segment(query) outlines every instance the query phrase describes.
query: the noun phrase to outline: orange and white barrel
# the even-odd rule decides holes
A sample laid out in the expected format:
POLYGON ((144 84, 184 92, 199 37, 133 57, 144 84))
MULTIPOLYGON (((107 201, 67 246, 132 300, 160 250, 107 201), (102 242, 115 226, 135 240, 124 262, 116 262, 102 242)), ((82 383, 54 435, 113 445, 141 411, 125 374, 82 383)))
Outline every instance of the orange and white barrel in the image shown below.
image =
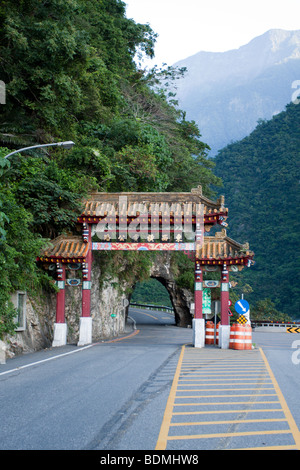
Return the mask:
POLYGON ((210 321, 208 321, 207 323, 206 321, 205 338, 205 344, 214 344, 214 323, 210 321))
POLYGON ((247 350, 252 350, 252 328, 250 325, 246 324, 245 327, 245 332, 244 345, 244 349, 247 350))
POLYGON ((244 350, 245 348, 245 326, 243 325, 237 324, 236 327, 235 331, 234 348, 236 350, 244 350))
POLYGON ((236 328, 237 325, 235 323, 231 325, 230 330, 230 336, 229 345, 229 349, 234 349, 235 336, 236 328))

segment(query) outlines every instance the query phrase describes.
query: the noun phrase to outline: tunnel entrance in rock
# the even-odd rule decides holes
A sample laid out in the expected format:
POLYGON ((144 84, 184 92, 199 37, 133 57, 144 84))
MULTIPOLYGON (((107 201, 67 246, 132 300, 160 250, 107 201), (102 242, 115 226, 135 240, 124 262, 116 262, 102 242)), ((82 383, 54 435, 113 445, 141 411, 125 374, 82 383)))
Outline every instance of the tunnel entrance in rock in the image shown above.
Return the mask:
POLYGON ((136 283, 130 298, 130 303, 129 307, 131 316, 135 316, 138 323, 165 324, 176 325, 174 308, 170 296, 163 280, 151 277, 149 279, 136 283))
POLYGON ((148 280, 136 283, 133 293, 131 297, 131 303, 149 304, 150 305, 165 306, 171 308, 173 307, 170 298, 169 294, 162 281, 160 281, 155 278, 149 278, 148 280))
POLYGON ((136 282, 132 287, 132 292, 129 298, 130 303, 134 303, 165 306, 165 311, 172 310, 174 318, 174 324, 179 327, 191 327, 193 318, 191 308, 194 297, 193 291, 177 284, 177 271, 178 267, 174 259, 174 254, 170 253, 157 253, 152 260, 152 265, 150 269, 149 278, 143 282, 136 282))

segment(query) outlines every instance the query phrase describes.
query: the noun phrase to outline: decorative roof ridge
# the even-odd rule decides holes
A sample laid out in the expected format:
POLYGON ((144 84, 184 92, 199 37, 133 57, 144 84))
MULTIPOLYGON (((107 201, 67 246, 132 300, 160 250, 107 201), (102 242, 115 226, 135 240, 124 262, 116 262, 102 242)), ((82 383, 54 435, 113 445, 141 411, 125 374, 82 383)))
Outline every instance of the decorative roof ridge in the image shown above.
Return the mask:
POLYGON ((41 252, 39 259, 50 258, 82 258, 86 256, 87 252, 90 247, 89 243, 84 242, 82 236, 78 235, 68 234, 62 234, 50 241, 50 243, 41 252))
POLYGON ((218 204, 224 207, 225 198, 223 195, 218 198, 216 202, 203 195, 202 186, 200 185, 196 188, 192 188, 190 192, 183 192, 179 191, 173 192, 156 192, 152 191, 144 192, 103 192, 99 191, 91 192, 89 196, 84 199, 85 202, 92 200, 96 201, 100 199, 101 201, 101 196, 107 198, 108 197, 114 198, 124 196, 128 197, 132 197, 136 196, 140 201, 143 197, 145 198, 149 197, 157 199, 161 196, 163 202, 164 198, 172 196, 177 197, 181 195, 183 197, 198 196, 200 199, 213 204, 218 204))

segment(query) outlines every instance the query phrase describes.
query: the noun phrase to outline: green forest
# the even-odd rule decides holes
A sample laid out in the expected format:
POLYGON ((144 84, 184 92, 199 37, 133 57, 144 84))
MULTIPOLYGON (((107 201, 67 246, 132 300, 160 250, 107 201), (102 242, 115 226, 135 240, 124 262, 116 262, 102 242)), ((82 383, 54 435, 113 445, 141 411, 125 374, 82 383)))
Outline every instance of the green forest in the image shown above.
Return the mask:
POLYGON ((297 217, 295 213, 297 199, 294 161, 299 143, 298 108, 290 108, 286 116, 295 115, 294 134, 290 136, 292 125, 288 118, 278 116, 278 147, 273 148, 274 137, 265 123, 259 125, 261 152, 254 142, 248 145, 249 153, 230 146, 213 161, 209 158, 209 146, 201 140, 201 133, 195 122, 186 120, 185 111, 178 109, 172 85, 186 71, 170 67, 142 70, 135 58, 154 57, 156 33, 147 25, 137 23, 126 17, 126 4, 119 0, 23 0, 2 0, 0 4, 0 79, 5 85, 5 104, 0 104, 0 336, 14 331, 16 313, 10 301, 10 294, 17 289, 26 290, 32 297, 49 284, 49 277, 36 265, 36 257, 48 241, 65 232, 72 232, 84 197, 92 191, 189 191, 201 183, 205 196, 215 198, 222 185, 230 210, 230 235, 250 241, 252 247, 257 253, 257 266, 249 278, 257 300, 270 296, 285 312, 291 304, 290 294, 296 295, 296 274, 290 266, 294 266, 297 217), (9 152, 28 146, 68 140, 76 142, 71 151, 56 147, 19 153, 4 159, 9 152), (261 177, 274 164, 277 174, 270 174, 269 187, 261 177), (293 154, 286 151, 286 145, 294 146, 293 154))
POLYGON ((269 121, 260 121, 255 129, 248 137, 221 150, 216 158, 215 174, 223 177, 223 186, 222 193, 226 194, 226 204, 229 208, 228 230, 231 237, 242 242, 249 241, 251 249, 255 252, 255 264, 252 268, 243 271, 243 281, 249 284, 254 292, 246 294, 250 301, 256 303, 258 312, 264 307, 265 311, 274 312, 276 309, 298 319, 300 318, 299 266, 299 240, 300 226, 297 212, 300 205, 299 183, 300 179, 300 105, 291 103, 287 106, 286 110, 276 115, 269 121))
POLYGON ((156 305, 163 306, 172 307, 171 301, 168 293, 166 289, 158 280, 150 278, 150 279, 142 282, 138 282, 133 292, 131 299, 131 303, 146 303, 150 305, 156 305))

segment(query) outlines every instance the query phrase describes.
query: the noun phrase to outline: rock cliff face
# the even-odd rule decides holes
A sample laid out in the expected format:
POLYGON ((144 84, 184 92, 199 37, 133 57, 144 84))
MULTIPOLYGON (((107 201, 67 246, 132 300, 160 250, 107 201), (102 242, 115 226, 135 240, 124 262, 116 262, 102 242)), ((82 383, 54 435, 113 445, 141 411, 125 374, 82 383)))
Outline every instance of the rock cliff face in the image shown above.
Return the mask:
MULTIPOLYGON (((124 334, 126 326, 127 310, 124 306, 124 300, 130 297, 128 293, 135 286, 122 281, 122 286, 117 277, 105 280, 101 279, 102 274, 98 264, 94 262, 92 271, 91 296, 91 314, 93 321, 93 341, 101 341, 124 334)), ((17 333, 13 336, 6 339, 6 353, 7 357, 51 347, 52 343, 56 311, 56 294, 43 292, 39 298, 31 299, 27 297, 26 312, 26 329, 17 333)), ((174 308, 176 325, 180 327, 186 327, 191 325, 190 304, 193 299, 192 293, 185 289, 180 288, 176 285, 175 276, 171 261, 171 256, 168 252, 157 256, 151 267, 149 275, 159 280, 166 288, 169 294, 174 308)), ((81 314, 81 287, 74 287, 66 286, 65 316, 68 329, 67 342, 71 344, 77 344, 79 336, 79 325, 81 314)))
POLYGON ((299 89, 300 67, 300 31, 271 30, 238 49, 225 52, 200 52, 173 65, 181 67, 187 67, 187 73, 184 78, 178 81, 177 96, 181 108, 187 112, 187 118, 194 121, 198 124, 203 140, 211 147, 213 156, 222 148, 233 141, 239 140, 250 134, 256 126, 259 119, 268 120, 274 115, 284 110, 285 106, 290 102, 295 91, 295 87, 299 89))
POLYGON ((39 298, 31 299, 27 296, 26 307, 26 327, 24 331, 19 331, 13 336, 6 338, 6 357, 10 358, 19 354, 32 352, 50 347, 53 328, 55 307, 55 297, 54 297, 44 293, 39 296, 39 298))

